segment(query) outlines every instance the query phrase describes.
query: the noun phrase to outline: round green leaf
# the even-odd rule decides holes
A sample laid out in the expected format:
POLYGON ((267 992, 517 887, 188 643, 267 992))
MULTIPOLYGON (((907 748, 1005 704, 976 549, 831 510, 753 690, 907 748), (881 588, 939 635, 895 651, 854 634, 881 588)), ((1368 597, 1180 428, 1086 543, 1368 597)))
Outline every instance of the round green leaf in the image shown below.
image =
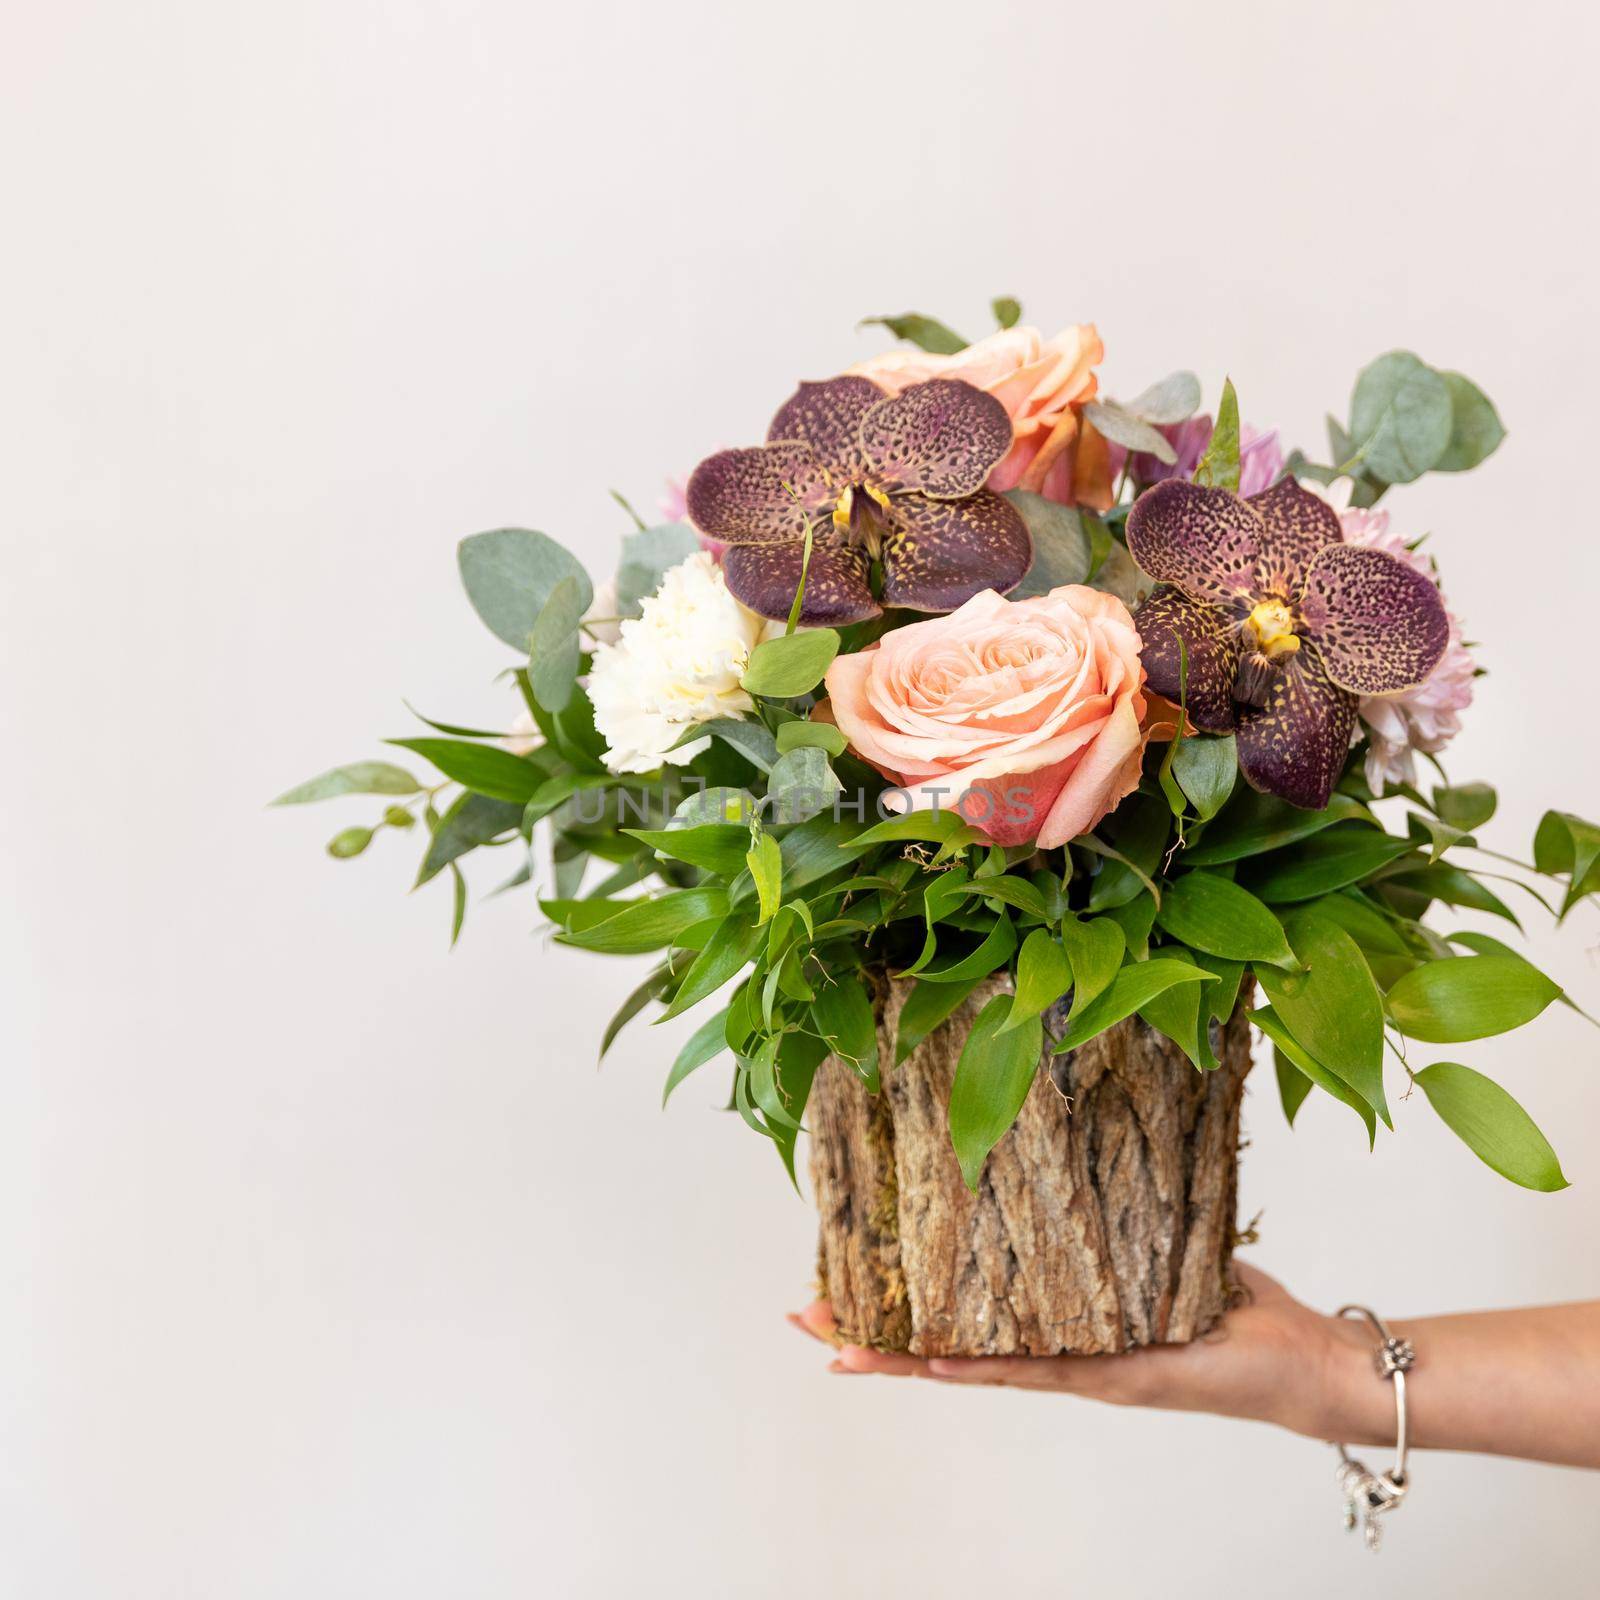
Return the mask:
POLYGON ((1505 430, 1492 403, 1480 389, 1460 373, 1442 372, 1452 401, 1452 428, 1448 446, 1432 470, 1450 472, 1469 470, 1482 462, 1496 449, 1505 436, 1505 430))
POLYGON ((556 541, 537 531, 511 528, 482 533, 463 539, 458 550, 459 567, 468 598, 481 619, 499 638, 520 652, 527 652, 535 625, 558 583, 571 576, 577 585, 580 613, 588 610, 593 600, 593 586, 582 564, 556 541))
POLYGON ((1392 485, 1413 481, 1440 461, 1451 441, 1453 414, 1451 391, 1444 378, 1409 352, 1395 351, 1378 358, 1359 375, 1351 404, 1351 434, 1366 469, 1392 485))

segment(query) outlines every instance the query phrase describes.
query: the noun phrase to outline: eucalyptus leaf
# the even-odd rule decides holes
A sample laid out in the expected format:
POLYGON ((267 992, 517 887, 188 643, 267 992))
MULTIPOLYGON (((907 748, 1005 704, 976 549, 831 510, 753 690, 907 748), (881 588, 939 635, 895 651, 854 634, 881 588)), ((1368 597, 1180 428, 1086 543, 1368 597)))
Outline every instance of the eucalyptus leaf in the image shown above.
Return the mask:
POLYGON ((1123 403, 1121 408, 1151 425, 1168 426, 1184 421, 1195 413, 1201 404, 1202 392, 1200 381, 1193 372, 1178 371, 1150 386, 1132 399, 1123 403))
POLYGON ((697 553, 701 547, 696 531, 686 523, 671 523, 642 529, 624 538, 615 583, 617 616, 621 618, 636 618, 642 614, 642 600, 655 594, 666 571, 697 553))
POLYGON ((534 696, 545 710, 555 714, 565 709, 572 697, 580 667, 581 655, 579 629, 584 607, 583 595, 577 579, 570 575, 558 581, 536 620, 529 642, 529 683, 534 696))
POLYGON ((1176 452, 1165 436, 1149 423, 1112 400, 1086 402, 1083 408, 1085 417, 1105 437, 1129 450, 1150 455, 1166 465, 1174 465, 1177 460, 1176 452))
POLYGON ((817 747, 833 757, 842 756, 847 748, 847 740, 838 727, 830 723, 804 720, 792 720, 779 725, 776 734, 776 748, 780 755, 805 747, 817 747))
POLYGON ((1453 418, 1452 391, 1444 378, 1409 352, 1395 351, 1378 358, 1360 373, 1351 400, 1350 433, 1364 468, 1389 484, 1412 482, 1440 461, 1451 441, 1453 418))
POLYGON ((830 767, 825 750, 815 746, 801 746, 777 757, 769 774, 767 800, 772 821, 777 825, 805 821, 829 809, 835 795, 842 791, 842 784, 830 767))
POLYGON ((1446 371, 1440 373, 1448 388, 1452 407, 1451 431, 1448 444, 1442 456, 1434 463, 1433 471, 1456 472, 1468 470, 1478 465, 1497 449, 1505 436, 1505 430, 1493 404, 1481 390, 1461 373, 1446 371))
POLYGON ((482 621, 503 641, 522 653, 527 653, 536 623, 554 590, 564 578, 571 577, 577 585, 580 614, 588 609, 593 599, 592 583, 580 562, 552 538, 534 530, 507 528, 473 535, 461 541, 458 551, 459 570, 469 599, 482 621))
POLYGON ((759 721, 726 717, 712 719, 689 726, 676 742, 679 747, 692 743, 703 737, 713 737, 729 745, 764 773, 770 771, 778 755, 774 735, 759 721))
POLYGON ((1090 572, 1092 561, 1091 545, 1077 507, 1064 506, 1027 490, 1013 489, 1004 493, 1022 516, 1033 542, 1033 560, 1021 581, 1007 593, 1012 600, 1041 596, 1058 587, 1085 582, 1090 572))

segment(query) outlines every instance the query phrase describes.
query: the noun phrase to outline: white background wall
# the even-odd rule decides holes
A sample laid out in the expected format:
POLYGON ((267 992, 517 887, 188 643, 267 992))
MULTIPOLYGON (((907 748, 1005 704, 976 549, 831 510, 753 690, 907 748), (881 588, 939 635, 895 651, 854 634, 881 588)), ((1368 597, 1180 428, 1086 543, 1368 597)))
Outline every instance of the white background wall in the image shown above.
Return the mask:
MULTIPOLYGON (((824 376, 880 344, 856 318, 913 305, 980 332, 991 294, 1018 293, 1036 322, 1099 321, 1109 390, 1126 394, 1179 365, 1236 379, 1249 417, 1316 445, 1362 361, 1399 344, 1481 380, 1512 431, 1487 469, 1396 495, 1404 528, 1430 531, 1490 675, 1450 766, 1502 786, 1490 842, 1520 853, 1546 804, 1597 812, 1595 747, 1594 10, 1522 5, 588 4, 64 0, 12 12, 5 51, 0 728, 5 753, 0 1102, 0 1594, 31 1600, 310 1597, 1099 1594, 1592 1594, 1600 1480, 1534 1465, 1429 1458, 1378 1563, 1339 1533, 1330 1451, 1244 1424, 1096 1410, 1062 1398, 839 1381, 779 1317, 807 1297, 813 1223, 762 1144, 719 1113, 709 1077, 656 1109, 676 1037, 636 1030, 597 1075, 595 1041, 637 970, 548 946, 527 898, 476 906, 452 956, 443 883, 407 901, 413 843, 387 836, 359 863, 329 863, 322 840, 369 811, 266 812, 280 788, 409 730, 402 693, 436 717, 501 718, 503 653, 457 592, 454 539, 508 521, 546 528, 606 570, 623 525, 607 487, 643 502, 714 445, 752 439, 797 376, 824 376)), ((1317 1304, 1358 1297, 1397 1313, 1599 1295, 1600 1036, 1560 1009, 1511 1040, 1452 1051, 1502 1077, 1552 1135, 1575 1185, 1555 1198, 1519 1192, 1477 1165, 1416 1099, 1370 1159, 1352 1118, 1326 1100, 1290 1135, 1266 1072, 1251 1093, 1243 1212, 1263 1211, 1257 1259, 1317 1304)), ((1586 911, 1558 938, 1533 919, 1537 958, 1597 1009, 1596 918, 1586 911)))

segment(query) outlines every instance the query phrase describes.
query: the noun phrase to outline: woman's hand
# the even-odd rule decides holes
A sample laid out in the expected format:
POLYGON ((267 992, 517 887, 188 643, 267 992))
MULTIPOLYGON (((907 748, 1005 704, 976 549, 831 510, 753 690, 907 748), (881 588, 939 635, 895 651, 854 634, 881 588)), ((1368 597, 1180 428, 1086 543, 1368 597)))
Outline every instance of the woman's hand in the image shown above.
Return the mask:
POLYGON ((1353 1346, 1336 1321, 1304 1307, 1267 1274, 1239 1262, 1234 1270, 1247 1295, 1214 1332, 1189 1344, 1154 1346, 1124 1355, 926 1359, 840 1343, 830 1307, 819 1301, 789 1319, 797 1328, 838 1347, 830 1372, 917 1377, 953 1384, 1005 1386, 1068 1393, 1115 1404, 1207 1412, 1271 1422, 1316 1437, 1329 1437, 1326 1397, 1353 1346))
MULTIPOLYGON (((830 1372, 925 1378, 949 1384, 1002 1386, 1060 1392, 1118 1404, 1200 1412, 1270 1422, 1306 1436, 1364 1446, 1394 1443, 1395 1413, 1393 1391, 1373 1372, 1374 1337, 1364 1324, 1312 1311, 1260 1270, 1236 1261, 1233 1269, 1246 1295, 1213 1332, 1189 1344, 1151 1346, 1122 1355, 949 1359, 880 1352, 842 1342, 829 1307, 821 1301, 789 1319, 796 1327, 837 1348, 830 1372)), ((1393 1332, 1414 1342, 1418 1362, 1408 1377, 1409 1436, 1415 1446, 1473 1451, 1600 1468, 1600 1302, 1390 1321, 1393 1332)))

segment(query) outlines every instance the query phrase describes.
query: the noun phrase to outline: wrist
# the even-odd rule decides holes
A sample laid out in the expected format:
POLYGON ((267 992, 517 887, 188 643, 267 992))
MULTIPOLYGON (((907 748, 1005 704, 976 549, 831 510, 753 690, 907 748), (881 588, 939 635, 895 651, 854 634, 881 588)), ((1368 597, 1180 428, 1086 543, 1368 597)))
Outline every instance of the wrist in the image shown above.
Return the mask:
MULTIPOLYGON (((1296 1422, 1288 1424, 1297 1431, 1328 1441, 1366 1447, 1394 1444, 1396 1431, 1395 1404, 1391 1387, 1382 1381, 1373 1364, 1377 1343, 1370 1329, 1351 1319, 1320 1315, 1316 1357, 1312 1363, 1314 1376, 1296 1422)), ((1406 1328, 1396 1324, 1393 1330, 1403 1338, 1406 1328)))

